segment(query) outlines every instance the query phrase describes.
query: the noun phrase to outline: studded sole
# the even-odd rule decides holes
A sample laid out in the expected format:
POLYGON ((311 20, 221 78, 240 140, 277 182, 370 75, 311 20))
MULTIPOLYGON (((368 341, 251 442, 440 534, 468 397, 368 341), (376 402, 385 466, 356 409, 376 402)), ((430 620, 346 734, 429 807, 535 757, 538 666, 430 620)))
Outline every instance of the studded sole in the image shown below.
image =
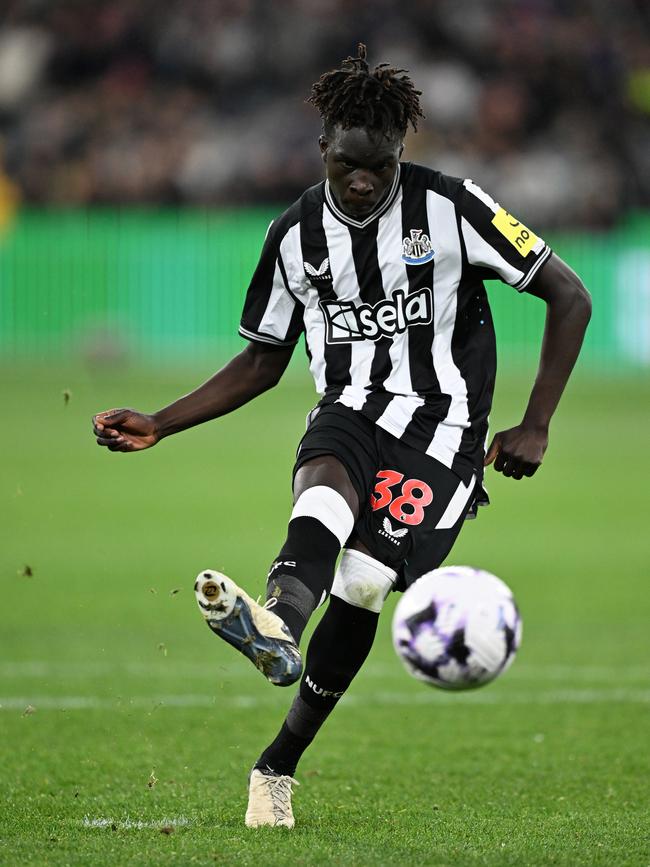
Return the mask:
POLYGON ((255 625, 248 605, 244 599, 238 596, 233 610, 227 618, 212 621, 207 615, 206 621, 211 630, 248 658, 259 671, 274 685, 287 686, 297 681, 302 672, 302 662, 299 653, 289 641, 284 642, 277 639, 271 639, 259 632, 255 625))

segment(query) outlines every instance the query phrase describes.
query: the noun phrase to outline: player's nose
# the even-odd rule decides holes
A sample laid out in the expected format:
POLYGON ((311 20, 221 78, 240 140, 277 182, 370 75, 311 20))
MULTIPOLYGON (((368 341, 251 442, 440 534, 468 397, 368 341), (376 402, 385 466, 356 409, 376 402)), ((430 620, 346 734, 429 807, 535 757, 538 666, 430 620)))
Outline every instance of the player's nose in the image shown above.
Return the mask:
POLYGON ((370 177, 365 174, 358 174, 350 180, 349 191, 355 195, 365 197, 371 195, 374 190, 374 185, 370 177))

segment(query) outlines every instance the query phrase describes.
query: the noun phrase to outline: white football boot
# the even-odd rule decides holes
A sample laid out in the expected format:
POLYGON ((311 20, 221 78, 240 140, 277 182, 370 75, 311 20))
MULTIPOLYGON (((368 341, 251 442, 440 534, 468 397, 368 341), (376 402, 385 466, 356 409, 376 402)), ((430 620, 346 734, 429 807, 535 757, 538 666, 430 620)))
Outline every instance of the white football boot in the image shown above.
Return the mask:
POLYGON ((269 600, 268 607, 260 605, 225 575, 212 570, 205 570, 198 575, 194 586, 197 603, 210 629, 250 659, 272 684, 287 686, 297 681, 302 672, 301 654, 284 621, 270 610, 270 604, 276 600, 269 600))
POLYGON ((292 785, 300 785, 297 781, 288 775, 277 775, 268 770, 253 769, 249 779, 249 798, 245 821, 246 827, 253 828, 267 826, 293 828, 295 823, 291 804, 292 790, 292 785))

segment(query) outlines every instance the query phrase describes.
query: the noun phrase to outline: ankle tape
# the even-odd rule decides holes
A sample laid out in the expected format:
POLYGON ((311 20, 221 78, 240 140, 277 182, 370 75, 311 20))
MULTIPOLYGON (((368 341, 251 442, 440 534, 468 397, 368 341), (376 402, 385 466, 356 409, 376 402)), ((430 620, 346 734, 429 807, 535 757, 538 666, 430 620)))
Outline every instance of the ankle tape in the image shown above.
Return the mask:
POLYGON ((267 600, 276 599, 275 605, 281 604, 289 606, 299 613, 300 617, 306 622, 318 604, 313 592, 301 579, 292 575, 279 574, 270 578, 267 584, 267 600))

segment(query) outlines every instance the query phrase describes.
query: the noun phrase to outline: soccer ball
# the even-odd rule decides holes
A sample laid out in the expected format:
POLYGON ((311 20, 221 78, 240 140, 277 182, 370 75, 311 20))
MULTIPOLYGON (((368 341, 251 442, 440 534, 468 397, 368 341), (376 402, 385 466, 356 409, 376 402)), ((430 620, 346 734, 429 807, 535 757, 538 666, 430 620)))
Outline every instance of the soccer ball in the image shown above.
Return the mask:
POLYGON ((464 566, 439 568, 424 575, 408 588, 397 605, 392 622, 393 644, 398 655, 411 675, 432 685, 449 690, 469 689, 488 683, 509 667, 521 642, 522 622, 512 592, 504 582, 489 572, 464 566))

